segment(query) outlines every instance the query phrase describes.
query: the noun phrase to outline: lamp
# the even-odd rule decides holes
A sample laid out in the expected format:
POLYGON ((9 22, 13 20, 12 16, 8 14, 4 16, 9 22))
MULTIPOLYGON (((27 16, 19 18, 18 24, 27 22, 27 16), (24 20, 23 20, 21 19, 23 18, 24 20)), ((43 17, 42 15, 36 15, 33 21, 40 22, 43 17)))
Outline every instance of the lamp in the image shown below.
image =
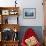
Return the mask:
POLYGON ((16 40, 18 40, 18 33, 16 27, 14 30, 14 34, 13 38, 14 42, 16 40))
POLYGON ((14 32, 17 32, 16 28, 15 27, 14 32))

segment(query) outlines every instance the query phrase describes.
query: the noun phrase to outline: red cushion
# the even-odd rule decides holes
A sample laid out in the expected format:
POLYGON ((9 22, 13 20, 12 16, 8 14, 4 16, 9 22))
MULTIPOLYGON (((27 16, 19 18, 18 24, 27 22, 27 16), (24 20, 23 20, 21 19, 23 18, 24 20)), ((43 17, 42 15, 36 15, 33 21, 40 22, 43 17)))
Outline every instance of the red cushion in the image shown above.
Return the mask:
POLYGON ((23 38, 22 39, 22 43, 21 41, 22 46, 26 46, 25 39, 29 39, 27 38, 34 36, 36 37, 37 36, 35 32, 34 32, 32 28, 31 28, 27 29, 27 31, 25 33, 23 38))

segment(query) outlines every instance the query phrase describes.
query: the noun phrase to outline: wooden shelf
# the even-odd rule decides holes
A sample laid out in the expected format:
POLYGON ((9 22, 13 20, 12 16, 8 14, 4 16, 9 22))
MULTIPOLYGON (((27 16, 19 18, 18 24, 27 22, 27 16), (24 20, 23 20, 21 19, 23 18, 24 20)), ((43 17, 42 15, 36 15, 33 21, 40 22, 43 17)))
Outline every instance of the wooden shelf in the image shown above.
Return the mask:
POLYGON ((2 41, 6 43, 11 42, 9 43, 15 42, 19 42, 19 40, 14 40, 16 41, 9 40, 11 41, 2 41))
POLYGON ((3 42, 5 41, 1 42, 3 41, 0 42, 1 44, 0 45, 5 46, 18 46, 18 43, 20 42, 16 41, 7 41, 3 42))
POLYGON ((0 27, 1 31, 6 28, 12 29, 14 31, 15 28, 17 31, 18 32, 20 28, 20 27, 17 23, 16 25, 14 24, 0 24, 0 27))
MULTIPOLYGON (((18 12, 15 14, 11 14, 13 15, 17 15, 18 16, 19 15, 18 10, 19 12, 19 7, 0 7, 0 14, 2 14, 2 11, 7 10, 9 11, 6 11, 10 14, 7 15, 11 15, 10 12, 18 12)), ((4 13, 4 15, 5 15, 5 14, 4 13)))
POLYGON ((0 7, 1 10, 6 10, 9 9, 7 10, 11 9, 9 10, 13 9, 17 9, 17 11, 19 7, 0 7))
MULTIPOLYGON (((3 31, 4 29, 12 29, 10 31, 14 31, 14 35, 15 35, 15 33, 18 33, 19 30, 20 28, 19 24, 18 25, 19 7, 0 7, 0 20, 1 20, 1 24, 0 24, 0 32, 3 33, 3 31), (13 16, 16 17, 17 16, 17 18, 15 20, 17 19, 17 24, 8 24, 8 19, 7 18, 8 16, 13 16), (17 13, 16 12, 17 12, 17 13), (6 19, 5 18, 6 18, 6 19)), ((2 34, 1 34, 1 41, 0 41, 0 46, 18 46, 18 39, 17 39, 17 41, 13 41, 13 40, 15 36, 13 37, 13 39, 10 39, 9 41, 6 41, 4 39, 2 39, 3 37, 2 37, 2 34)), ((16 37, 18 38, 17 34, 16 34, 16 37)), ((16 21, 15 21, 16 22, 16 21)), ((3 34, 4 35, 4 34, 3 34)), ((8 34, 7 34, 8 35, 8 34)), ((13 35, 13 34, 12 35, 13 35)), ((11 38, 12 38, 12 37, 11 38)), ((16 39, 15 40, 16 40, 16 39)))

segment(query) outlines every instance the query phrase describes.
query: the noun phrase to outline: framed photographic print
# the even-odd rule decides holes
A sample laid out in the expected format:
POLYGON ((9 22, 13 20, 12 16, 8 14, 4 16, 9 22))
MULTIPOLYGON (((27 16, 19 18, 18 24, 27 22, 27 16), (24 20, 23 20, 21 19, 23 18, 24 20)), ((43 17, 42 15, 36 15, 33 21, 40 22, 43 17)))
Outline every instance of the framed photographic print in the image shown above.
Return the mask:
POLYGON ((9 10, 2 10, 2 15, 9 15, 9 10))
POLYGON ((35 19, 36 17, 36 8, 24 8, 23 10, 24 18, 27 19, 25 18, 29 19, 32 18, 30 19, 35 19))

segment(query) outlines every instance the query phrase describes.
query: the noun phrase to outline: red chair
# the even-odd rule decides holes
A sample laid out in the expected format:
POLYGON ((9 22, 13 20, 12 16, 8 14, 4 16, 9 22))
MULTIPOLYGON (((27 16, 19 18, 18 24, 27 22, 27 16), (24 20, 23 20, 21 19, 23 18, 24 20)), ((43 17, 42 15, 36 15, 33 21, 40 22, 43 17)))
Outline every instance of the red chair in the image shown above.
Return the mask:
MULTIPOLYGON (((21 46, 27 46, 25 42, 25 40, 33 36, 37 39, 37 35, 36 34, 33 30, 34 29, 31 28, 27 29, 27 31, 25 33, 23 38, 22 39, 21 46)), ((41 46, 40 42, 37 40, 38 41, 36 45, 34 46, 41 46)))

